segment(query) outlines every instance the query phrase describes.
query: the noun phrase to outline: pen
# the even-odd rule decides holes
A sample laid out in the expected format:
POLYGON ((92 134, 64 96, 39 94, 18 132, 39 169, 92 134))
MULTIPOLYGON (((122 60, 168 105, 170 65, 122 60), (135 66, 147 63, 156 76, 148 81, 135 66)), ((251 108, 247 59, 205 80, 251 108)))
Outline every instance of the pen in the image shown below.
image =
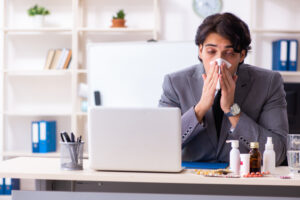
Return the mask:
POLYGON ((68 134, 66 133, 68 132, 63 132, 64 138, 66 143, 67 142, 71 142, 71 140, 68 134))
POLYGON ((62 141, 63 142, 65 142, 62 131, 60 134, 62 141))
POLYGON ((75 142, 75 136, 73 132, 71 132, 71 142, 75 142))

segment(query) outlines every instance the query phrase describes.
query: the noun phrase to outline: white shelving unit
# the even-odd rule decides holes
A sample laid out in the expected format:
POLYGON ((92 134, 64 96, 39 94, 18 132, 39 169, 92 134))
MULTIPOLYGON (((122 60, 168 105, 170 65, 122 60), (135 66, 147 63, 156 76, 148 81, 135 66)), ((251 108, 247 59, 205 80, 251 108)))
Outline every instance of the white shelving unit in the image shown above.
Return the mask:
MULTIPOLYGON (((59 150, 53 153, 41 154, 31 153, 31 122, 37 120, 57 120, 57 132, 65 130, 83 136, 84 141, 87 137, 87 113, 81 111, 80 106, 83 99, 77 95, 78 85, 83 82, 87 84, 86 51, 86 44, 92 42, 125 41, 158 39, 159 15, 158 0, 64 0, 44 0, 34 2, 30 0, 0 0, 0 53, 1 91, 1 144, 1 157, 5 159, 11 157, 26 156, 35 157, 59 157, 59 150), (48 50, 58 48, 72 48, 72 60, 68 70, 43 70, 48 50), (26 11, 36 3, 50 10, 50 15, 45 17, 45 27, 34 27, 26 11), (125 9, 127 28, 110 28, 112 16, 120 9, 125 9)), ((87 157, 87 145, 85 145, 84 156, 87 157)), ((59 148, 59 135, 57 135, 57 147, 59 148)))
MULTIPOLYGON (((266 68, 271 70, 272 64, 272 41, 285 38, 286 39, 296 39, 300 42, 300 21, 299 23, 300 12, 295 8, 299 8, 300 4, 299 0, 291 0, 287 2, 278 0, 273 1, 271 0, 255 0, 251 2, 251 13, 252 13, 250 26, 253 43, 252 45, 253 49, 251 54, 251 63, 254 65, 266 68)), ((281 74, 285 82, 300 82, 300 61, 298 63, 297 72, 280 71, 281 74)), ((298 61, 300 60, 299 52, 299 46, 298 49, 298 61)))

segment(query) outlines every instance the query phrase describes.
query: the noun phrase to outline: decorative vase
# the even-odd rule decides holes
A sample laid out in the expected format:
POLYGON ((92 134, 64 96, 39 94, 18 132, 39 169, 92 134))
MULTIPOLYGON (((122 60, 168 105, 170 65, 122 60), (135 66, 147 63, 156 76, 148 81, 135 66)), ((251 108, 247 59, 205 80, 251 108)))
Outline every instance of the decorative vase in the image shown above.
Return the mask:
POLYGON ((43 27, 44 25, 45 18, 44 15, 36 15, 32 17, 33 26, 36 27, 43 27))
POLYGON ((112 26, 110 27, 114 28, 118 27, 118 28, 122 27, 126 27, 125 24, 126 20, 122 19, 112 19, 112 26))

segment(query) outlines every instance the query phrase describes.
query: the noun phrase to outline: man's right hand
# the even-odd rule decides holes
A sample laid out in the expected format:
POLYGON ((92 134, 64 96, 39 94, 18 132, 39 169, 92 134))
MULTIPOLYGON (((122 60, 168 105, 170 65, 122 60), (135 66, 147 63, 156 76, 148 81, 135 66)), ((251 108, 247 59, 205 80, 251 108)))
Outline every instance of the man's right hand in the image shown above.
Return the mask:
MULTIPOLYGON (((210 68, 209 72, 206 74, 202 74, 203 79, 204 81, 204 85, 203 85, 201 98, 200 100, 195 107, 195 111, 197 118, 200 123, 202 122, 203 118, 206 113, 210 108, 213 104, 216 90, 216 86, 220 75, 218 74, 219 70, 219 65, 218 67, 217 62, 215 62, 210 68)), ((224 63, 221 64, 224 65, 224 63)))

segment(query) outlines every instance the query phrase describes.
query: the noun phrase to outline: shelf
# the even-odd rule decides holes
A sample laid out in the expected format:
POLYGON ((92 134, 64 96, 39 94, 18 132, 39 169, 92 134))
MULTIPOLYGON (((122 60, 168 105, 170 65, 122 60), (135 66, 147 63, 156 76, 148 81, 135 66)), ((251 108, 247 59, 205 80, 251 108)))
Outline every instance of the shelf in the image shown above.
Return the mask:
POLYGON ((293 72, 285 71, 278 71, 282 76, 283 79, 285 83, 300 83, 300 71, 293 72))
POLYGON ((37 32, 69 32, 71 35, 72 29, 70 28, 56 28, 46 27, 44 28, 4 28, 3 31, 9 33, 20 33, 37 32))
POLYGON ((75 114, 78 116, 87 116, 87 112, 79 112, 75 114))
POLYGON ((4 70, 4 73, 7 73, 7 75, 14 76, 55 76, 59 75, 60 76, 69 75, 71 72, 71 70, 4 70))
POLYGON ((12 196, 10 195, 0 195, 0 200, 12 200, 12 196))
POLYGON ((252 29, 251 32, 254 33, 266 33, 273 34, 271 33, 278 34, 300 34, 300 30, 283 29, 252 29))
MULTIPOLYGON (((3 156, 10 157, 40 157, 55 158, 59 158, 60 156, 60 152, 43 153, 35 153, 27 152, 10 151, 6 152, 3 152, 3 156)), ((83 156, 83 158, 88 158, 88 153, 84 153, 83 156)))
POLYGON ((299 76, 300 79, 300 71, 278 71, 281 75, 286 76, 299 76))
POLYGON ((9 116, 21 117, 34 116, 69 116, 73 115, 71 113, 63 112, 41 112, 43 113, 39 112, 4 112, 4 115, 9 116))
POLYGON ((134 28, 79 28, 78 31, 83 32, 152 32, 155 30, 153 29, 134 28))
POLYGON ((88 72, 88 70, 84 69, 78 69, 80 70, 75 70, 77 73, 82 74, 87 74, 88 72))
MULTIPOLYGON (((137 5, 132 6, 129 2, 119 0, 115 2, 107 1, 91 1, 71 0, 65 1, 53 0, 45 1, 45 7, 51 11, 51 15, 45 19, 44 27, 34 26, 34 22, 25 14, 28 7, 28 1, 18 1, 5 0, 0 12, 2 23, 0 27, 0 32, 4 36, 0 42, 2 46, 0 50, 0 71, 2 78, 2 109, 0 113, 3 119, 0 140, 6 139, 0 150, 5 153, 0 156, 13 157, 25 156, 34 157, 59 157, 59 152, 46 154, 33 154, 28 147, 30 143, 30 134, 21 134, 21 138, 14 140, 23 129, 30 133, 30 125, 33 120, 55 120, 59 128, 63 130, 72 130, 87 134, 87 124, 88 113, 81 111, 81 102, 87 99, 77 95, 79 85, 83 83, 87 84, 88 72, 86 65, 88 61, 86 45, 90 43, 107 42, 139 41, 157 37, 159 22, 159 8, 157 0, 136 1, 137 5), (72 49, 72 60, 70 66, 67 70, 44 70, 44 66, 47 59, 49 49, 57 49, 66 48, 72 49), (110 28, 112 12, 110 7, 117 3, 131 14, 128 19, 131 24, 126 28, 110 28)), ((83 156, 87 158, 87 154, 83 156)))
POLYGON ((3 152, 3 156, 10 157, 49 157, 56 158, 60 157, 60 156, 59 152, 47 153, 36 153, 24 152, 20 152, 14 151, 16 152, 11 151, 13 152, 3 152))

